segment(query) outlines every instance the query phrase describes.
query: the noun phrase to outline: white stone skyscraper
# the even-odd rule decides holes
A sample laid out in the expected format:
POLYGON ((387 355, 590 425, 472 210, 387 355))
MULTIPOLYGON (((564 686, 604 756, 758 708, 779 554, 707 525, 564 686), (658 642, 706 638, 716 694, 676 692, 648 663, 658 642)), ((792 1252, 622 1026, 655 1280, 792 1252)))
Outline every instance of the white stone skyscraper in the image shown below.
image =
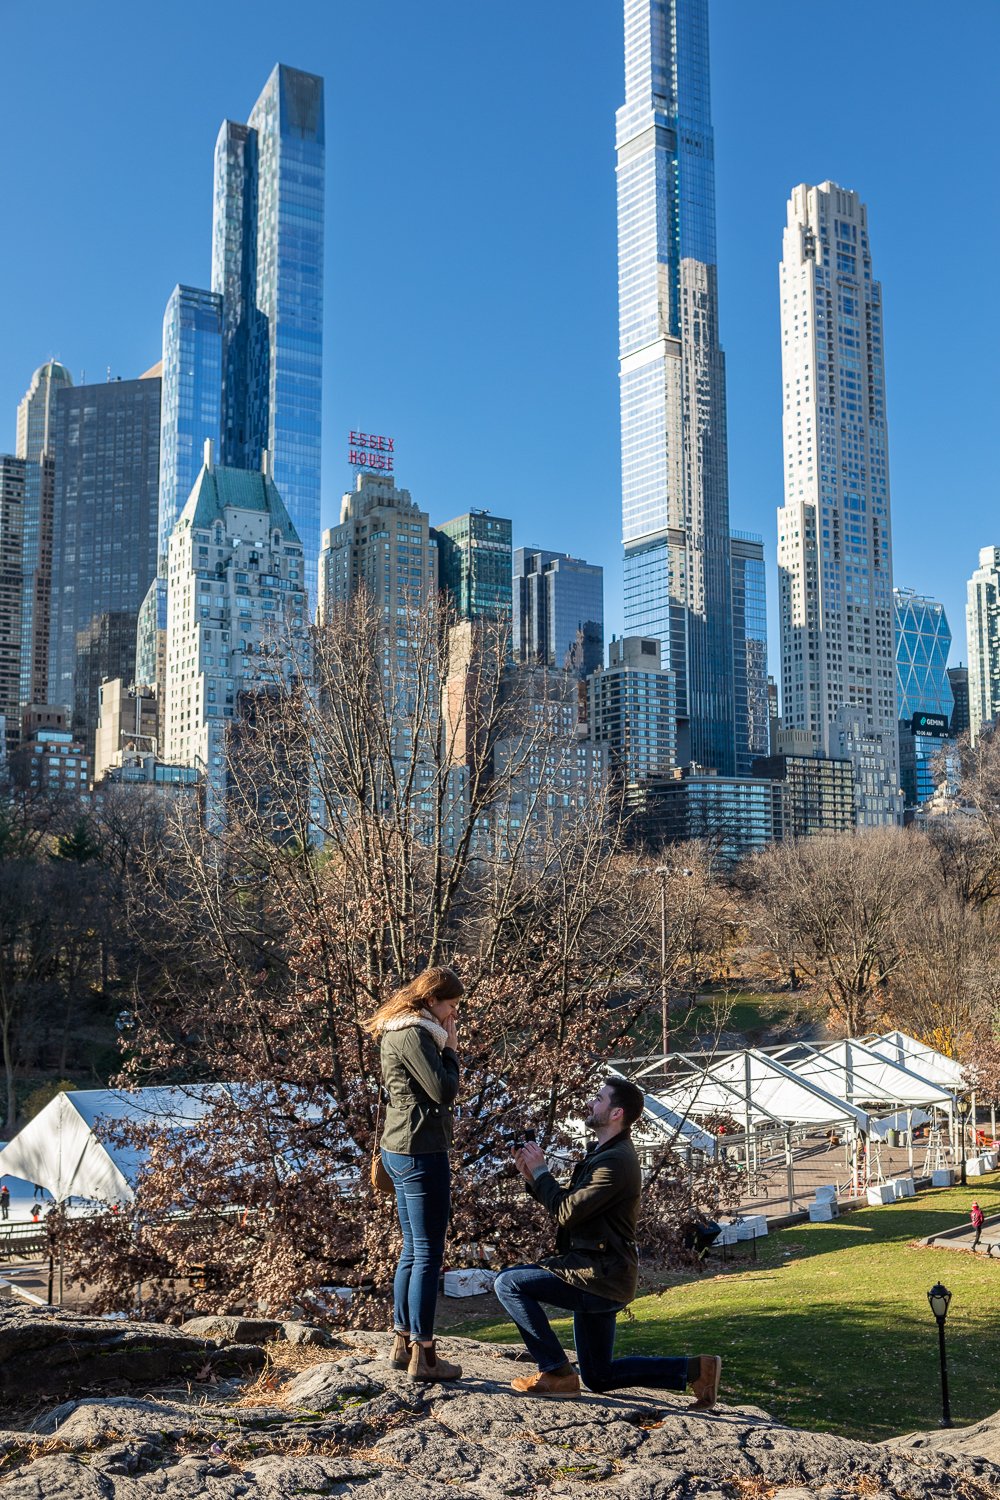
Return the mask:
POLYGON ((974 744, 982 727, 1000 718, 1000 547, 989 546, 980 550, 978 567, 968 582, 966 616, 968 659, 968 693, 970 738, 974 744))
POLYGON ((892 563, 881 285, 873 279, 866 209, 856 194, 828 181, 818 186, 797 185, 789 201, 780 273, 785 504, 777 513, 784 728, 809 732, 814 749, 828 756, 848 756, 854 762, 857 825, 892 824, 900 820, 892 563))
POLYGON ((678 757, 733 775, 736 750, 724 357, 719 342, 714 189, 714 149, 709 100, 708 0, 625 0, 625 103, 617 114, 618 244, 625 634, 659 639, 677 687, 678 757))
POLYGON ((270 474, 215 465, 209 441, 205 444, 205 462, 169 538, 165 684, 160 730, 163 758, 171 763, 199 767, 205 774, 213 815, 226 787, 229 735, 255 694, 274 692, 282 678, 288 683, 308 671, 309 651, 302 544, 270 474))

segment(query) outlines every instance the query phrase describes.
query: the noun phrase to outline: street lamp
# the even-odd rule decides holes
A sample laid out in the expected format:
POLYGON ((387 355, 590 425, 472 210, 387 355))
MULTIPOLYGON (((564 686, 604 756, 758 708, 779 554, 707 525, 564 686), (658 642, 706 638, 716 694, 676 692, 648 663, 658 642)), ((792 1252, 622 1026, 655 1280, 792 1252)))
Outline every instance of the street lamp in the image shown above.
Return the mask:
POLYGON ((966 1129, 967 1121, 971 1108, 971 1103, 968 1097, 964 1096, 957 1099, 955 1108, 959 1118, 960 1168, 960 1183, 964 1188, 967 1184, 966 1151, 966 1129))
POLYGON ((949 1403, 946 1362, 944 1325, 952 1295, 950 1291, 939 1282, 928 1291, 927 1295, 930 1306, 937 1323, 939 1339, 939 1350, 942 1396, 942 1414, 941 1426, 950 1429, 952 1425, 949 1403))
POLYGON ((660 979, 661 1001, 661 1048, 664 1059, 668 1056, 670 1035, 669 1018, 669 988, 667 978, 667 912, 666 908, 667 880, 671 875, 679 874, 685 877, 693 877, 693 872, 690 868, 677 869, 672 866, 664 865, 655 868, 655 872, 660 878, 660 979))

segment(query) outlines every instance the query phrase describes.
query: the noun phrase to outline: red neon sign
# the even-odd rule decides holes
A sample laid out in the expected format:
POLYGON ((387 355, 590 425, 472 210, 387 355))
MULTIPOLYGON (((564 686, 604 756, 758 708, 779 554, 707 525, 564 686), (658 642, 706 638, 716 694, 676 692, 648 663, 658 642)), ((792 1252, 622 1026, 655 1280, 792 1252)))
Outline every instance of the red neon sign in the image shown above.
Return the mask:
POLYGON ((394 439, 385 435, 368 433, 358 430, 352 430, 349 435, 349 449, 348 460, 351 467, 389 473, 394 471, 394 439))

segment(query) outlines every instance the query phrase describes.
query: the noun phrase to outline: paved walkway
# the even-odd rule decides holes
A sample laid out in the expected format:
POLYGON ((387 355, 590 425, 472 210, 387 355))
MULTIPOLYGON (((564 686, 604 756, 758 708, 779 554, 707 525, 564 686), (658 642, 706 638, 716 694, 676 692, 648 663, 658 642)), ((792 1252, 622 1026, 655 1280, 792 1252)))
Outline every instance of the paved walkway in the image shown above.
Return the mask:
MULTIPOLYGON (((975 1233, 971 1225, 967 1222, 957 1224, 950 1229, 924 1240, 924 1244, 938 1248, 971 1252, 975 1233)), ((985 1219, 982 1233, 976 1254, 987 1257, 1000 1267, 1000 1214, 993 1214, 985 1219)))

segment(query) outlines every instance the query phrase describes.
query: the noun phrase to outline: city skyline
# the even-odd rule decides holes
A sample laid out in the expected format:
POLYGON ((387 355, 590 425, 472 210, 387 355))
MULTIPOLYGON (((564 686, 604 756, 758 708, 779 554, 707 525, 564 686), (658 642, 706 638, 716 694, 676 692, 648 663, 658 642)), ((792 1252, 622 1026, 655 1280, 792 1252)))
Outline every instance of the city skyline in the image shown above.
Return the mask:
MULTIPOLYGON (((0 272, 12 288, 0 372, 11 431, 0 447, 13 448, 13 412, 34 370, 53 354, 91 382, 111 371, 133 378, 155 361, 163 306, 174 283, 208 284, 205 218, 212 188, 204 147, 226 115, 238 119, 277 60, 326 75, 331 184, 328 196, 327 325, 323 525, 333 524, 344 487, 347 430, 358 424, 396 432, 399 477, 437 521, 477 502, 513 518, 515 544, 565 549, 605 567, 608 634, 622 629, 617 511, 617 402, 607 371, 614 344, 613 160, 608 117, 621 100, 620 10, 590 14, 565 37, 570 7, 554 4, 525 49, 527 7, 513 6, 488 68, 515 65, 526 125, 480 139, 449 168, 448 203, 435 202, 439 227, 432 236, 420 199, 432 175, 435 131, 472 86, 458 76, 435 106, 425 85, 475 45, 478 23, 447 2, 418 29, 394 3, 377 5, 371 18, 341 6, 334 25, 309 4, 264 40, 248 24, 241 39, 212 16, 226 42, 184 62, 192 81, 193 107, 171 125, 169 144, 143 139, 147 170, 135 176, 136 150, 121 121, 140 101, 155 114, 170 66, 172 37, 148 20, 164 79, 121 44, 102 55, 71 20, 56 42, 25 14, 9 17, 8 34, 24 63, 0 107, 23 152, 3 172, 39 233, 30 258, 8 241, 0 272), (390 152, 388 124, 360 126, 341 54, 378 56, 393 87, 403 88, 412 143, 390 152), (473 244, 503 256, 514 189, 532 226, 530 262, 484 282, 473 244), (557 121, 571 98, 579 141, 558 182, 547 169, 562 158, 557 121), (26 100, 44 77, 57 102, 50 116, 25 137, 26 100), (60 260, 41 194, 74 229, 74 257, 60 260), (572 202, 579 263, 568 277, 557 222, 572 202), (560 37, 574 57, 572 88, 542 64, 560 37), (573 371, 560 396, 537 354, 555 346, 573 371), (64 123, 67 110, 89 115, 86 169, 64 123), (485 477, 474 495, 452 454, 459 437, 485 477), (546 189, 525 181, 528 125, 546 189), (473 407, 456 376, 458 348, 473 392, 490 392, 473 407), (113 189, 115 228, 93 180, 96 171, 113 189), (486 156, 489 196, 468 167, 486 156), (73 175, 88 183, 92 206, 76 193, 73 175)), ((773 670, 776 652, 773 513, 781 477, 777 266, 784 199, 796 181, 835 178, 869 204, 888 309, 886 338, 893 462, 896 582, 942 598, 952 619, 961 621, 965 580, 991 536, 985 444, 988 384, 974 379, 981 327, 995 324, 995 289, 981 287, 982 312, 952 348, 964 371, 954 393, 921 376, 929 270, 900 184, 907 125, 920 117, 905 80, 932 67, 953 102, 921 171, 949 162, 942 215, 956 210, 971 181, 959 146, 969 132, 988 140, 992 128, 975 83, 986 46, 968 48, 969 33, 998 27, 995 13, 975 5, 959 36, 940 38, 930 6, 918 6, 904 35, 882 14, 866 17, 868 57, 846 67, 854 6, 843 11, 843 38, 824 35, 827 64, 838 79, 838 107, 808 118, 805 89, 787 66, 796 49, 817 39, 812 20, 779 3, 755 7, 753 21, 716 0, 710 11, 723 341, 728 360, 731 523, 764 534, 768 560, 773 670), (954 523, 932 556, 924 545, 942 493, 954 523), (752 104, 761 114, 752 145, 736 123, 752 104), (973 73, 957 105, 958 57, 973 73), (746 80, 748 47, 757 73, 746 80)), ((989 244, 992 204, 968 228, 989 244)), ((950 247, 938 256, 940 298, 948 285, 950 247)), ((966 656, 959 629, 952 659, 966 656)))

